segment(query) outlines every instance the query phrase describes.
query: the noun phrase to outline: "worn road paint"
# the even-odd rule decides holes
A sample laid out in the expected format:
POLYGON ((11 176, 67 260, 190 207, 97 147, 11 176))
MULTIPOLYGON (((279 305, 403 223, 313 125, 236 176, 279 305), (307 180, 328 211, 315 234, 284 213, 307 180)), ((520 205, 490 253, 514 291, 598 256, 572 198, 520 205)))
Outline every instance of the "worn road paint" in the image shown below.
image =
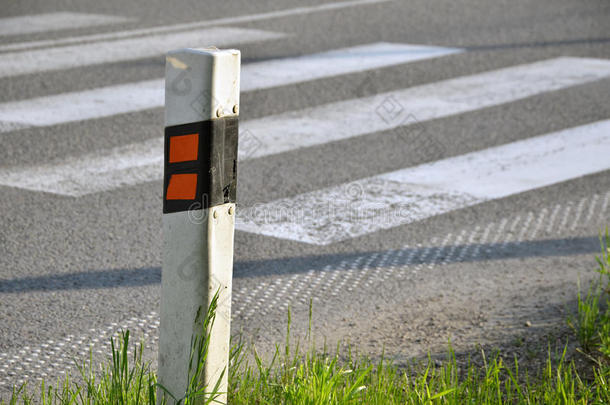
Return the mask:
POLYGON ((325 245, 410 223, 470 206, 547 186, 610 169, 610 120, 605 120, 425 164, 287 198, 277 200, 241 211, 237 229, 243 231, 318 245, 325 245))

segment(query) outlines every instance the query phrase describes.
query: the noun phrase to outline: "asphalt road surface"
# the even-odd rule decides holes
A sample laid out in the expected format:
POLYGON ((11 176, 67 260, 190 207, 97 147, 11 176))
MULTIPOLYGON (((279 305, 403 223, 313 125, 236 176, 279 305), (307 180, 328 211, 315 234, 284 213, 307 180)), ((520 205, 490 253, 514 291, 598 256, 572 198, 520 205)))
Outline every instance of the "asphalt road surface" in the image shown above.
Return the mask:
POLYGON ((233 297, 233 329, 264 348, 283 335, 287 306, 293 307, 297 329, 306 324, 308 300, 313 299, 315 335, 321 340, 348 339, 366 354, 385 348, 395 356, 405 358, 441 348, 449 338, 460 351, 474 344, 508 341, 519 335, 526 320, 532 324, 528 333, 543 333, 551 324, 561 324, 573 303, 577 282, 592 279, 599 231, 610 223, 610 3, 602 0, 424 1, 363 0, 330 2, 162 1, 24 1, 4 3, 0 16, 0 388, 3 396, 15 382, 58 377, 90 351, 104 357, 111 335, 126 327, 145 339, 153 362, 157 345, 161 263, 162 154, 164 53, 172 48, 212 46, 239 48, 242 54, 239 185, 233 297))

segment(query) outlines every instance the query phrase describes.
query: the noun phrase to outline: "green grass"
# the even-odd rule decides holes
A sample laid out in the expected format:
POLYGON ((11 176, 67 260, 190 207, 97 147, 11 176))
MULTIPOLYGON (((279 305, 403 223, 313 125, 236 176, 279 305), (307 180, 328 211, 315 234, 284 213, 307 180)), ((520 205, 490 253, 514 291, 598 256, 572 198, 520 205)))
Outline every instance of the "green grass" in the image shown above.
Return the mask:
POLYGON ((598 281, 591 286, 584 297, 579 290, 578 297, 578 314, 567 321, 573 327, 582 348, 590 358, 601 366, 610 366, 610 242, 610 236, 606 228, 605 237, 600 236, 601 254, 596 258, 599 266, 597 270, 600 276, 598 281))
POLYGON ((14 387, 12 396, 8 403, 12 404, 122 404, 156 404, 156 375, 150 368, 149 364, 142 362, 142 344, 136 346, 132 357, 127 353, 130 335, 128 331, 121 334, 120 338, 112 340, 112 359, 110 363, 105 365, 99 373, 95 372, 91 356, 89 361, 82 364, 77 364, 80 376, 79 380, 73 380, 70 376, 66 376, 64 380, 59 380, 55 386, 42 382, 36 397, 28 390, 27 382, 18 387, 14 387))
MULTIPOLYGON (((353 356, 349 348, 343 350, 340 344, 331 354, 326 346, 318 350, 312 342, 310 328, 305 339, 308 346, 304 351, 298 340, 293 346, 290 336, 290 311, 288 315, 286 342, 276 346, 275 355, 265 363, 254 348, 250 349, 240 340, 231 348, 228 397, 231 404, 536 404, 610 404, 610 264, 609 237, 607 231, 605 238, 601 238, 602 252, 598 258, 600 278, 584 296, 578 295, 578 312, 568 320, 579 340, 582 352, 591 362, 588 372, 579 371, 573 362, 567 360, 566 349, 557 353, 548 350, 546 365, 534 375, 528 375, 516 359, 507 363, 498 353, 487 360, 483 352, 483 364, 459 365, 450 345, 445 361, 439 367, 429 358, 426 362, 401 368, 383 359, 375 363, 365 358, 353 356)), ((97 374, 91 360, 80 366, 78 379, 67 378, 52 386, 43 382, 39 390, 30 391, 27 385, 15 388, 8 404, 156 404, 159 386, 154 371, 142 359, 142 343, 131 357, 127 351, 130 335, 126 332, 112 342, 112 360, 97 374)), ((193 338, 193 351, 188 391, 182 394, 166 393, 181 403, 212 403, 219 393, 217 387, 204 387, 201 382, 201 371, 207 355, 207 333, 202 333, 202 338, 193 338)), ((214 320, 215 299, 204 321, 203 331, 208 331, 214 320)))

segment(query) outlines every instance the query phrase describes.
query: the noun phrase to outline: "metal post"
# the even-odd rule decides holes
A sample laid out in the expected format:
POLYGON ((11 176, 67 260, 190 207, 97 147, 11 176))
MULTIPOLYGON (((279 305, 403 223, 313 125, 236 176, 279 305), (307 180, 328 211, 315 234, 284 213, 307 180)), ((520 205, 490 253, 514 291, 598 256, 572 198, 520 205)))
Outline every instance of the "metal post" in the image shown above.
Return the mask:
MULTIPOLYGON (((168 52, 166 66, 166 112, 163 217, 163 254, 161 314, 158 371, 159 382, 178 399, 184 395, 188 385, 191 338, 203 334, 201 319, 195 322, 198 312, 205 314, 214 294, 219 291, 218 307, 210 338, 208 355, 203 374, 203 381, 211 390, 221 376, 220 391, 226 393, 227 387, 230 328, 230 314, 235 216, 240 54, 238 50, 209 49, 186 49, 168 52)), ((226 403, 226 394, 217 399, 226 403)), ((169 404, 173 401, 166 396, 169 404)))

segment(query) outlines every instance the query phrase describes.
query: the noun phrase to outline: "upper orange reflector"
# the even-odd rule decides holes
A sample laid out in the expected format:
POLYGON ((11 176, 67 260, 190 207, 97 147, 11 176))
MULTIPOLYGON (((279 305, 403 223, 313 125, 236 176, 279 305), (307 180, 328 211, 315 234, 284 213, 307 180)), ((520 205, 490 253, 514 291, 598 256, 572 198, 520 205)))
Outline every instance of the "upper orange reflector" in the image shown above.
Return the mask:
POLYGON ((169 163, 173 163, 197 160, 198 156, 198 144, 199 134, 194 134, 175 136, 170 137, 169 152, 169 163))
POLYGON ((197 174, 192 174, 174 174, 170 177, 166 195, 166 200, 194 200, 196 195, 197 183, 197 174))

